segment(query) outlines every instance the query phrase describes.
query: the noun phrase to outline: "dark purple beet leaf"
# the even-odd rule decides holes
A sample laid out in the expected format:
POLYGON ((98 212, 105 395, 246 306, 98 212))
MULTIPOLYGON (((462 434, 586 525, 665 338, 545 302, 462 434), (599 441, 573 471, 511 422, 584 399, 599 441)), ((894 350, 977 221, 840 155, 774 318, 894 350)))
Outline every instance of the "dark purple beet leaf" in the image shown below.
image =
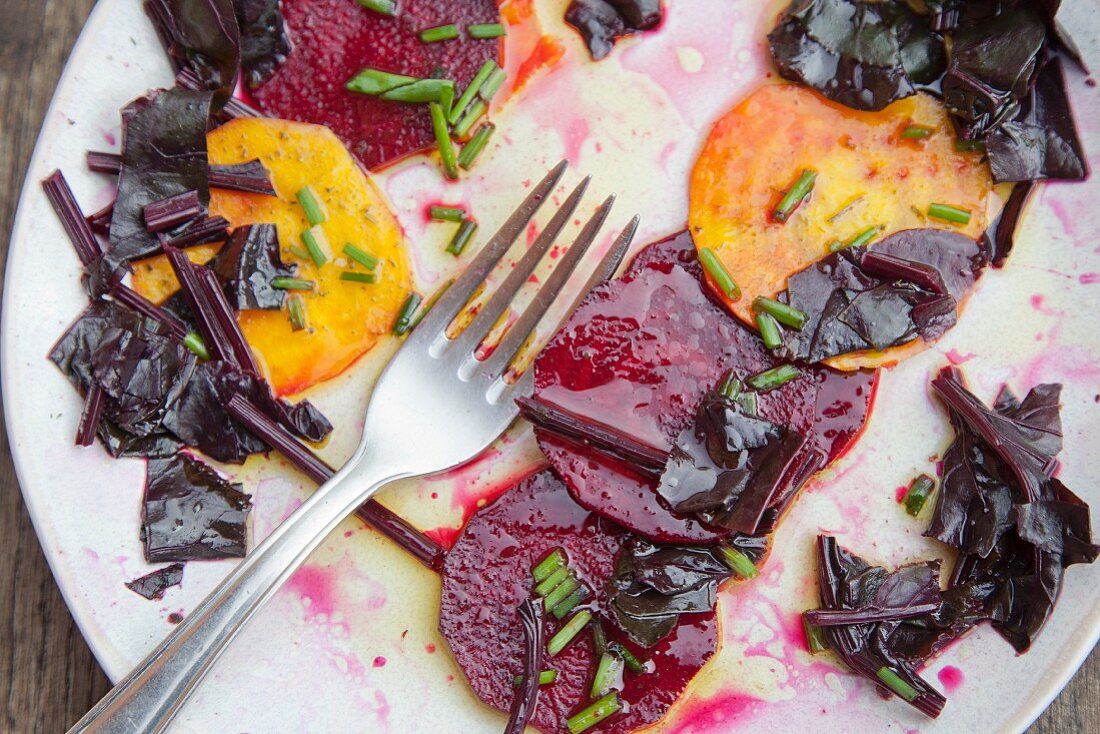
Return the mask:
POLYGON ((565 21, 580 33, 594 61, 599 61, 610 53, 618 38, 655 27, 662 21, 663 13, 660 0, 571 0, 565 14, 565 21))
POLYGON ((184 565, 179 563, 175 563, 169 566, 161 568, 126 583, 126 587, 148 600, 160 600, 168 588, 180 585, 182 581, 184 565))
POLYGON ((271 286, 275 277, 292 277, 296 272, 296 266, 284 264, 281 259, 277 232, 274 224, 254 224, 237 228, 210 264, 225 288, 226 297, 238 310, 253 309, 279 310, 286 298, 285 291, 271 286))
POLYGON ((218 110, 228 101, 235 86, 238 69, 241 61, 241 41, 232 0, 145 0, 144 6, 177 72, 184 67, 189 68, 199 79, 204 89, 216 92, 216 102, 218 110))
POLYGON ((141 536, 147 562, 183 562, 205 559, 242 558, 246 551, 246 517, 251 508, 250 496, 241 492, 241 485, 228 483, 208 466, 184 454, 167 459, 152 459, 147 464, 145 493, 143 503, 141 536))
POLYGON ((279 0, 232 0, 240 33, 240 63, 248 88, 255 88, 267 80, 286 59, 292 47, 286 32, 279 0))

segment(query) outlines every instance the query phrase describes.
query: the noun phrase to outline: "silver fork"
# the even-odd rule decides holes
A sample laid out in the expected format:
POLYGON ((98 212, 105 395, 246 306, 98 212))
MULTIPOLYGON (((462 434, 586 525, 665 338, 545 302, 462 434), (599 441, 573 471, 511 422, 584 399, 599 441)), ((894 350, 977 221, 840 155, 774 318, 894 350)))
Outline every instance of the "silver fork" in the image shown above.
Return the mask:
MULTIPOLYGON (((264 540, 221 583, 154 651, 74 726, 69 732, 160 732, 167 725, 225 647, 248 620, 338 524, 390 481, 442 471, 470 460, 497 439, 518 415, 513 399, 531 388, 530 371, 514 381, 505 378, 511 365, 597 235, 613 206, 613 195, 599 206, 521 316, 513 323, 487 358, 479 361, 474 354, 571 217, 587 186, 588 178, 580 183, 467 327, 452 338, 446 331, 556 186, 567 165, 564 160, 547 174, 412 332, 380 376, 369 401, 361 442, 349 462, 264 540)), ((638 218, 634 217, 585 283, 581 296, 615 271, 636 231, 638 218)))

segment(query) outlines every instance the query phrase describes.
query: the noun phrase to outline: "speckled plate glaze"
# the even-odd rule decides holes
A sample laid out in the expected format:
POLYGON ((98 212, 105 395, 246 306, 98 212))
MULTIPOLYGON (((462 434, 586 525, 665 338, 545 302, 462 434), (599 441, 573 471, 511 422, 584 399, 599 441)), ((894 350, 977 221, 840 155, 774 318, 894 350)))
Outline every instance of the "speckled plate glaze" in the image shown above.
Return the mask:
MULTIPOLYGON (((934 348, 883 374, 870 426, 855 450, 811 484, 776 535, 774 552, 756 582, 732 586, 721 594, 722 648, 658 729, 671 732, 775 731, 795 723, 822 732, 1020 731, 1043 709, 1082 661, 1100 634, 1100 565, 1070 568, 1061 603, 1035 648, 1022 660, 990 629, 981 629, 955 645, 925 671, 950 697, 942 719, 932 722, 898 701, 884 702, 829 657, 811 658, 803 650, 798 613, 815 603, 811 542, 823 530, 872 562, 894 565, 942 552, 896 504, 895 490, 917 471, 929 471, 949 440, 948 424, 926 387, 933 372, 946 363, 962 365, 975 392, 989 400, 1003 381, 1021 392, 1041 381, 1064 382, 1064 482, 1100 508, 1100 469, 1093 451, 1100 432, 1100 232, 1100 178, 1086 184, 1044 186, 1025 217, 1018 246, 1006 268, 984 276, 959 325, 934 348)), ((231 566, 222 562, 188 564, 183 584, 155 603, 128 592, 122 583, 146 572, 137 531, 143 472, 139 461, 112 461, 103 451, 72 446, 80 399, 44 355, 84 304, 75 257, 37 182, 55 168, 63 168, 86 212, 107 202, 110 181, 85 171, 83 151, 116 146, 119 107, 151 87, 171 82, 170 69, 137 0, 100 0, 57 89, 32 162, 11 245, 2 328, 3 382, 8 430, 24 495, 54 574, 83 633, 110 677, 118 679, 170 630, 170 615, 187 614, 231 566)), ((425 204, 441 200, 467 202, 490 233, 537 174, 565 155, 574 165, 564 184, 592 172, 595 192, 620 194, 612 222, 619 227, 636 210, 644 215, 638 245, 684 227, 689 169, 712 120, 770 76, 763 37, 778 8, 750 0, 674 0, 661 30, 620 44, 608 61, 589 64, 579 40, 560 20, 562 2, 537 1, 533 10, 565 53, 552 75, 540 71, 495 115, 500 132, 481 163, 458 185, 445 185, 431 159, 416 156, 376 176, 409 234, 419 286, 429 292, 457 266, 439 256, 450 230, 424 221, 425 204)), ((173 726, 180 732, 298 732, 302 731, 489 732, 502 730, 504 718, 475 700, 437 631, 439 579, 357 521, 349 520, 313 556, 236 640, 173 726)), ((528 430, 518 426, 485 456, 450 476, 393 486, 382 500, 447 543, 470 512, 541 461, 528 430)), ((351 453, 373 376, 395 345, 389 342, 338 378, 308 393, 338 427, 321 454, 336 465, 351 453)), ((276 459, 260 458, 226 469, 254 495, 253 542, 263 537, 310 492, 309 483, 276 459)), ((1094 169, 1100 164, 1100 94, 1071 70, 1070 90, 1094 169)), ((1100 20, 1085 0, 1065 8, 1092 67, 1100 67, 1100 20)), ((513 72, 523 60, 514 53, 507 61, 513 72)))

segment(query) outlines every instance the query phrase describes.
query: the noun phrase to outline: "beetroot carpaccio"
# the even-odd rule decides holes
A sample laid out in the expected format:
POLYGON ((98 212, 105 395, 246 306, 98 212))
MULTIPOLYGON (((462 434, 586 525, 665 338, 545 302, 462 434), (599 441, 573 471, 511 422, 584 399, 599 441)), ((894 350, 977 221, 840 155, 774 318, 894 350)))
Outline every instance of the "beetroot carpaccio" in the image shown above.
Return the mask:
POLYGON ((427 105, 388 101, 348 91, 344 85, 363 68, 374 68, 418 78, 446 77, 464 88, 487 60, 501 61, 501 43, 496 39, 475 40, 464 36, 445 43, 423 43, 418 35, 422 30, 446 24, 466 25, 501 22, 495 0, 403 3, 399 14, 393 18, 370 11, 356 3, 345 0, 284 0, 282 6, 286 27, 293 49, 272 76, 251 91, 263 112, 277 118, 328 125, 367 168, 376 168, 432 144, 435 140, 427 105))

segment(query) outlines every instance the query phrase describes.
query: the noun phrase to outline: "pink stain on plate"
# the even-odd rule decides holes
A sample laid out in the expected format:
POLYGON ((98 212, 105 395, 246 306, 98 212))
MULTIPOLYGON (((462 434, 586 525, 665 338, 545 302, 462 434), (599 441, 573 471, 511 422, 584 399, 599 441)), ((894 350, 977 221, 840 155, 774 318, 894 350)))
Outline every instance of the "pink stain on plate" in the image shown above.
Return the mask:
POLYGON ((331 570, 317 566, 306 565, 301 567, 287 582, 287 586, 300 596, 306 609, 306 618, 311 619, 321 614, 330 615, 336 607, 336 580, 331 570))
POLYGON ((956 366, 964 363, 972 359, 976 356, 974 353, 961 354, 957 349, 953 348, 944 353, 951 364, 956 366))
POLYGON ((383 656, 376 656, 373 661, 373 668, 381 668, 385 666, 388 660, 383 656))
POLYGON ((946 694, 953 694, 963 684, 964 680, 963 672, 955 666, 947 665, 938 672, 937 676, 944 689, 946 694))
POLYGON ((1079 282, 1083 285, 1088 285, 1100 282, 1100 273, 1094 272, 1089 272, 1079 275, 1079 282))
POLYGON ((712 731, 733 731, 753 717, 753 705, 760 703, 760 700, 740 693, 722 693, 706 699, 690 699, 683 703, 677 712, 675 719, 680 730, 699 732, 712 731))
POLYGON ((903 485, 898 487, 895 492, 895 496, 896 502, 900 504, 903 502, 906 495, 908 491, 908 487, 903 485))

